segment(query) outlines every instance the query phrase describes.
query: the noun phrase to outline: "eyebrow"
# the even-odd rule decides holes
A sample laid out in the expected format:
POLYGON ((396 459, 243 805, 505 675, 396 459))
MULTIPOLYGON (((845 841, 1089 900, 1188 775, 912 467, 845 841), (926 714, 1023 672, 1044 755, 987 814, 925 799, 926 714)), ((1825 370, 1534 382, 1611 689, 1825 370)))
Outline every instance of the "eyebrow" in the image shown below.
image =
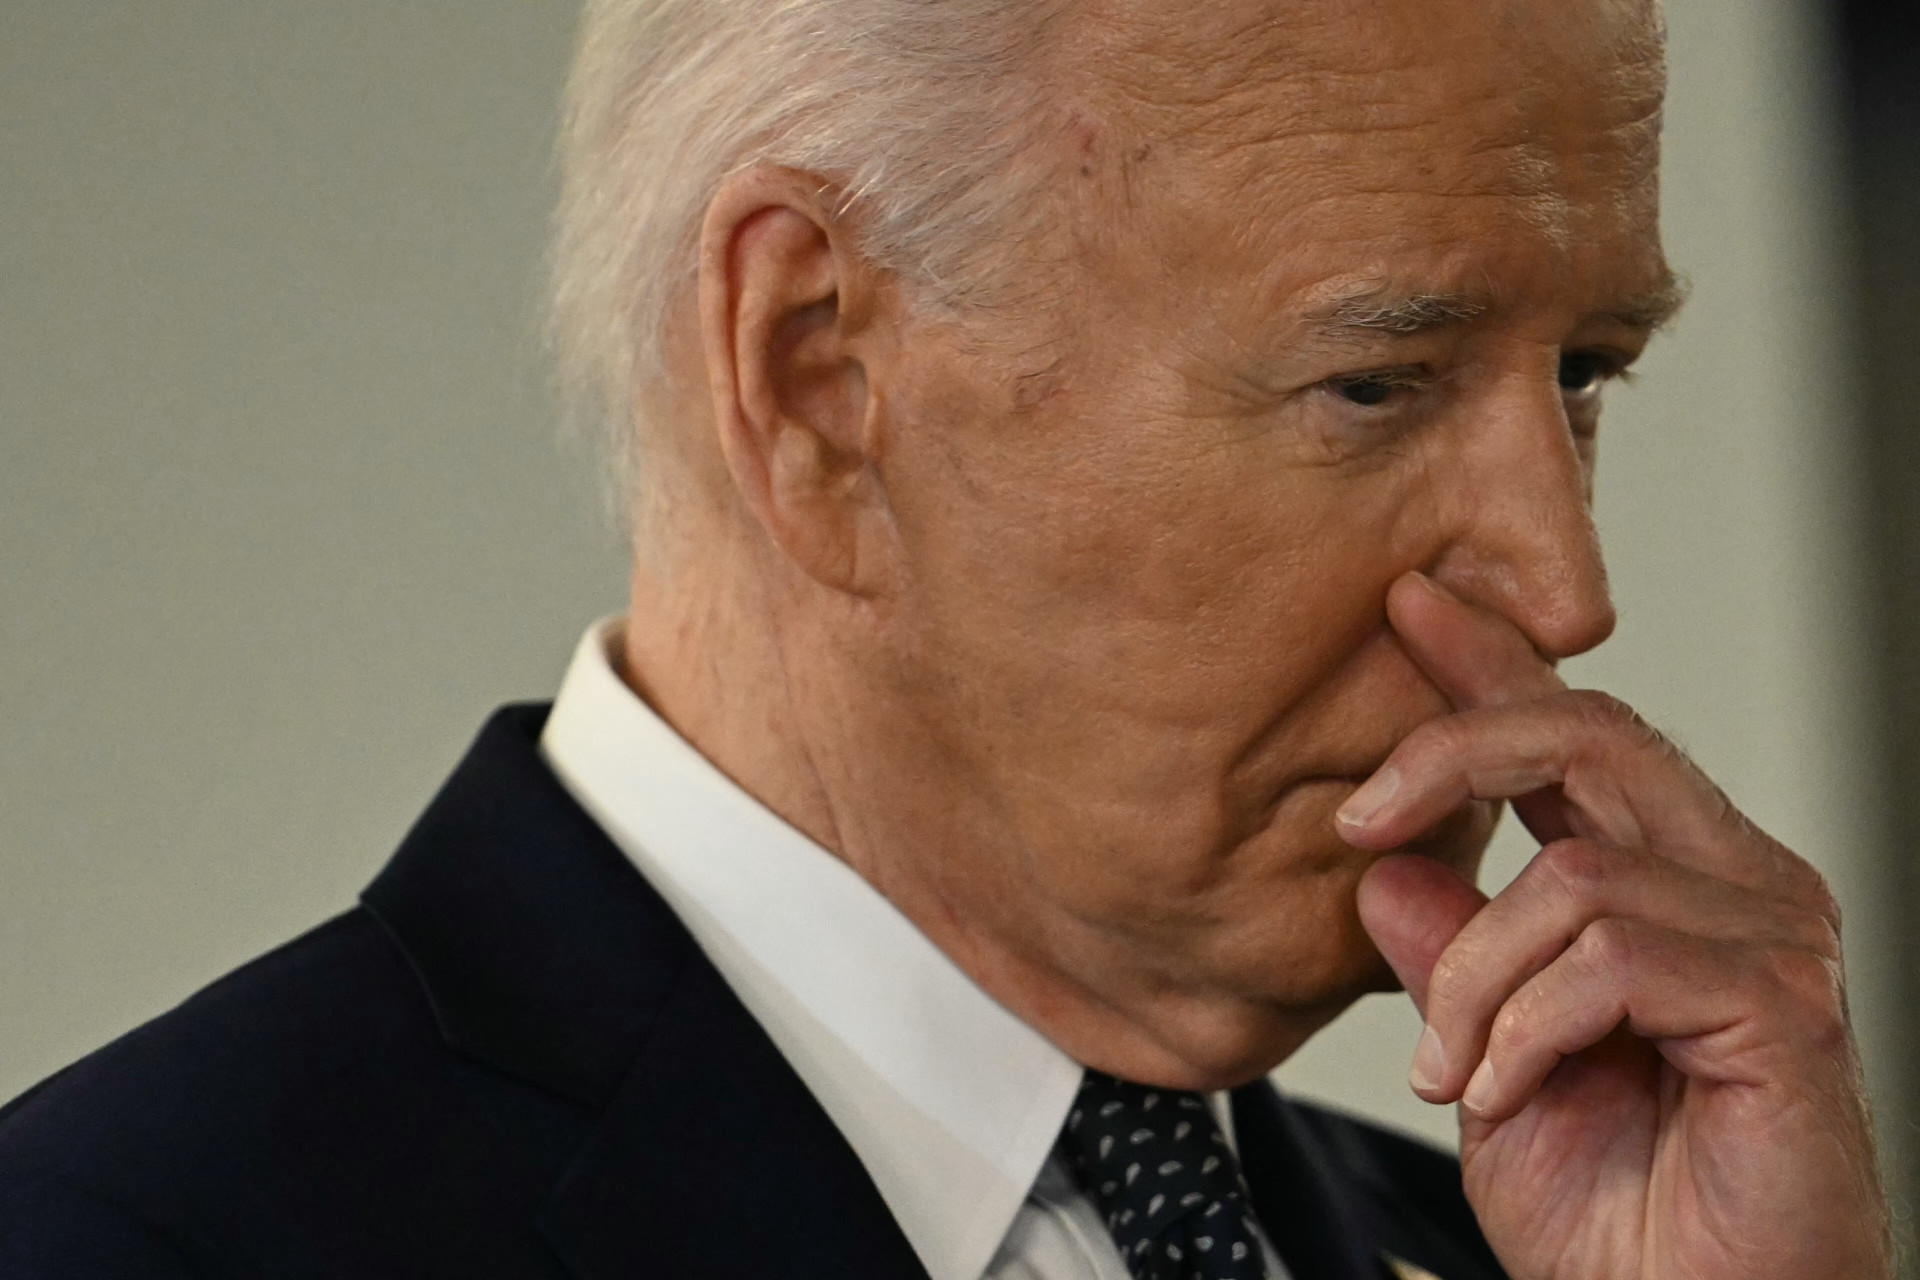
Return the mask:
MULTIPOLYGON (((1332 300, 1308 314, 1305 320, 1324 337, 1349 339, 1371 335, 1414 336, 1473 321, 1489 311, 1488 303, 1468 295, 1426 292, 1397 296, 1377 287, 1361 290, 1332 300)), ((1652 290, 1605 309, 1600 315, 1631 328, 1655 331, 1670 323, 1685 304, 1690 286, 1673 271, 1664 269, 1661 281, 1652 290)))
POLYGON ((1412 336, 1474 320, 1486 312, 1486 304, 1461 295, 1420 293, 1394 298, 1375 288, 1341 297, 1309 314, 1308 322, 1323 335, 1336 338, 1382 334, 1412 336))
POLYGON ((1649 292, 1606 311, 1606 317, 1633 328, 1656 331, 1670 323, 1684 307, 1690 293, 1690 283, 1670 269, 1666 269, 1659 285, 1649 292))

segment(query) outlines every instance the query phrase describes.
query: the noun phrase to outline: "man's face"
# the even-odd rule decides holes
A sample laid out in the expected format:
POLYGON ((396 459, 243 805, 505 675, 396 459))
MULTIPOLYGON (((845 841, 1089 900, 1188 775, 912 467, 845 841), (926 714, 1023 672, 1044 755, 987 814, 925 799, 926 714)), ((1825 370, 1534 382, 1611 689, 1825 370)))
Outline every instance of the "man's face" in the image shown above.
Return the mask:
MULTIPOLYGON (((1413 568, 1508 616, 1553 659, 1597 645, 1613 622, 1588 510, 1600 387, 1643 348, 1669 283, 1657 233, 1658 13, 1644 0, 1237 0, 1213 5, 1116 5, 1076 29, 1062 79, 1078 123, 1061 142, 1061 241, 1034 279, 1058 334, 1013 358, 934 325, 902 354, 887 478, 911 577, 889 614, 888 688, 935 744, 942 774, 917 800, 946 848, 937 893, 1011 952, 1151 1024, 1167 1055, 1210 1084, 1263 1071, 1362 990, 1383 984, 1380 960, 1356 921, 1353 888, 1371 858, 1339 840, 1330 815, 1408 730, 1448 709, 1384 622, 1387 586, 1413 568)), ((1497 814, 1476 805, 1431 837, 1427 851, 1471 875, 1497 814)))

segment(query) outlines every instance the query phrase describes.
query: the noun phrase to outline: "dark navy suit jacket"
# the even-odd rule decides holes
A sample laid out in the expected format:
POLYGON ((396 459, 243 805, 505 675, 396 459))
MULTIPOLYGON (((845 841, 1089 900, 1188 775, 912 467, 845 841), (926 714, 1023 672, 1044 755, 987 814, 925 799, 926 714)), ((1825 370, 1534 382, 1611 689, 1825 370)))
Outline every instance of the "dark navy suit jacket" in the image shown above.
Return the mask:
MULTIPOLYGON (((4 1280, 293 1277, 338 1280, 640 1280, 644 1278, 924 1280, 925 1274, 854 1153, 663 902, 557 782, 536 753, 544 706, 500 711, 358 907, 212 985, 180 1007, 83 1060, 0 1111, 0 1275, 4 1280)), ((1359 1122, 1285 1100, 1263 1082, 1234 1094, 1235 1121, 1256 1206, 1297 1280, 1386 1280, 1385 1252, 1452 1280, 1492 1280, 1500 1274, 1461 1195, 1457 1163, 1434 1151, 1359 1122)))

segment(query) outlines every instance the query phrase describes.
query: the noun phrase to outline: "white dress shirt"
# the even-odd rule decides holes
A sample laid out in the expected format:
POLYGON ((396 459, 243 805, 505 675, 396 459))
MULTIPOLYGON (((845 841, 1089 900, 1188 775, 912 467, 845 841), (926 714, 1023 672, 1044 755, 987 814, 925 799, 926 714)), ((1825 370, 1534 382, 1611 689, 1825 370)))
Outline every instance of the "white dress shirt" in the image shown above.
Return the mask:
MULTIPOLYGON (((565 678, 540 742, 543 755, 560 780, 659 892, 855 1151, 932 1280, 1130 1280, 1100 1216, 1054 1149, 1084 1069, 991 998, 850 867, 755 800, 703 757, 621 681, 611 658, 622 644, 618 619, 589 629, 565 678)), ((1233 1133, 1223 1094, 1211 1099, 1231 1144, 1233 1133)), ((1269 1276, 1285 1277, 1274 1251, 1263 1241, 1269 1276)))

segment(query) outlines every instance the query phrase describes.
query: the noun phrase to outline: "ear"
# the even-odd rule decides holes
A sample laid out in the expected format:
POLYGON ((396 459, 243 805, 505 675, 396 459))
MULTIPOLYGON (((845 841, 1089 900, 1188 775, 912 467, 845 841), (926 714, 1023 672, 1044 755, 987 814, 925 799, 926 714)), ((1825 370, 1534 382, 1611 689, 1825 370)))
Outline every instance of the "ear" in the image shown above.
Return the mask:
POLYGON ((719 442, 736 489, 773 544, 809 577, 840 591, 869 596, 883 589, 893 563, 893 523, 880 472, 882 402, 868 381, 874 350, 885 335, 892 292, 880 289, 877 273, 852 251, 846 229, 830 204, 832 189, 814 175, 760 166, 728 179, 709 206, 702 230, 698 280, 701 341, 719 442))

